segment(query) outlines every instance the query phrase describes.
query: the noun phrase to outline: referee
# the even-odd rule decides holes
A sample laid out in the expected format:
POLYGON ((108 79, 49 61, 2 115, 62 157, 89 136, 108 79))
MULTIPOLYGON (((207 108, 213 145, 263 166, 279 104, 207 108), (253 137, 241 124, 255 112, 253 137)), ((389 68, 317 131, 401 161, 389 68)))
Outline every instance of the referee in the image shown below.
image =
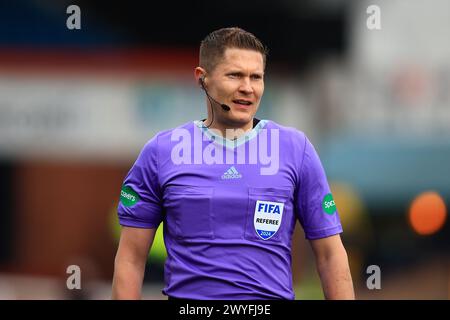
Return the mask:
POLYGON ((255 118, 264 90, 264 73, 266 61, 266 48, 254 35, 239 28, 224 28, 211 33, 201 42, 199 64, 194 73, 199 86, 205 92, 207 109, 207 119, 189 122, 179 127, 159 133, 146 144, 124 180, 118 209, 119 221, 123 227, 115 262, 112 299, 140 299, 145 265, 159 223, 164 222, 164 239, 168 255, 165 264, 165 286, 162 292, 171 299, 293 299, 291 259, 291 242, 296 220, 300 222, 312 247, 325 298, 330 299, 354 299, 353 286, 346 252, 340 237, 342 227, 323 167, 313 146, 303 132, 280 125, 272 121, 255 118))

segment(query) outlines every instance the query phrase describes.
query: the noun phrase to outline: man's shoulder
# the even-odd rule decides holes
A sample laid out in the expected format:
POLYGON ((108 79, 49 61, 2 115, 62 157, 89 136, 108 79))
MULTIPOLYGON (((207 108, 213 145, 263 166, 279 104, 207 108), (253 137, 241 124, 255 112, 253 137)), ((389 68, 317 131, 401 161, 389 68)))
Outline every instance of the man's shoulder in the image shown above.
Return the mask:
POLYGON ((194 126, 194 122, 190 121, 181 125, 177 127, 161 131, 155 134, 151 139, 147 141, 143 148, 143 152, 161 151, 159 150, 169 147, 170 149, 170 141, 174 131, 180 130, 191 130, 194 126))
POLYGON ((192 130, 192 129, 194 126, 194 121, 190 121, 183 124, 173 128, 161 131, 156 134, 153 139, 156 138, 161 139, 170 138, 172 135, 174 131, 181 130, 192 130))
POLYGON ((285 126, 271 120, 270 119, 267 123, 266 128, 269 129, 275 129, 279 130, 280 134, 280 139, 287 140, 294 142, 300 143, 305 141, 306 135, 304 132, 294 127, 285 126))

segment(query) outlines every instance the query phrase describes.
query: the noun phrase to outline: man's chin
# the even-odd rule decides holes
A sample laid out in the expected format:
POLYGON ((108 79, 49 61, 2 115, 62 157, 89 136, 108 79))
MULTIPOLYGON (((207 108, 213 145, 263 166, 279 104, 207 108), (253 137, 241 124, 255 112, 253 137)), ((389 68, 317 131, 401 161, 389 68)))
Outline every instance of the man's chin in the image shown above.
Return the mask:
POLYGON ((228 118, 228 122, 234 127, 243 127, 247 125, 251 122, 253 121, 254 114, 252 113, 233 112, 228 118))

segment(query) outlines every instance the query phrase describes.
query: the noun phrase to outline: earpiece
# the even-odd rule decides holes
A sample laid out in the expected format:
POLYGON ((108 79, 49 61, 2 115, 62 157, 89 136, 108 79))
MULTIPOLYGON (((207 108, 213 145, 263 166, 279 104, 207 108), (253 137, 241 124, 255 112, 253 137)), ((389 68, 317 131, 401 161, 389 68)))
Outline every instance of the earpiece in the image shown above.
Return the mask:
POLYGON ((199 78, 198 82, 200 86, 201 85, 203 88, 204 84, 204 75, 203 75, 199 78))

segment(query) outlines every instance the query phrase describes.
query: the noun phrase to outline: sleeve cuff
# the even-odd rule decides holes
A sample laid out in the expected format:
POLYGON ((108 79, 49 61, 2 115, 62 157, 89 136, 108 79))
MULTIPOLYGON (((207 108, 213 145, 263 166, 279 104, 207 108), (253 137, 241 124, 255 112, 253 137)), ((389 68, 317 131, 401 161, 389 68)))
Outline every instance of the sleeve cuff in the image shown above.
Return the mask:
POLYGON ((305 238, 309 240, 315 240, 317 239, 329 237, 343 232, 343 229, 341 225, 338 225, 333 227, 319 230, 308 231, 307 233, 305 230, 305 238))
POLYGON ((122 226, 130 227, 145 228, 151 229, 156 228, 154 229, 158 228, 158 227, 160 223, 145 222, 131 219, 125 218, 123 217, 119 217, 119 224, 122 226))

